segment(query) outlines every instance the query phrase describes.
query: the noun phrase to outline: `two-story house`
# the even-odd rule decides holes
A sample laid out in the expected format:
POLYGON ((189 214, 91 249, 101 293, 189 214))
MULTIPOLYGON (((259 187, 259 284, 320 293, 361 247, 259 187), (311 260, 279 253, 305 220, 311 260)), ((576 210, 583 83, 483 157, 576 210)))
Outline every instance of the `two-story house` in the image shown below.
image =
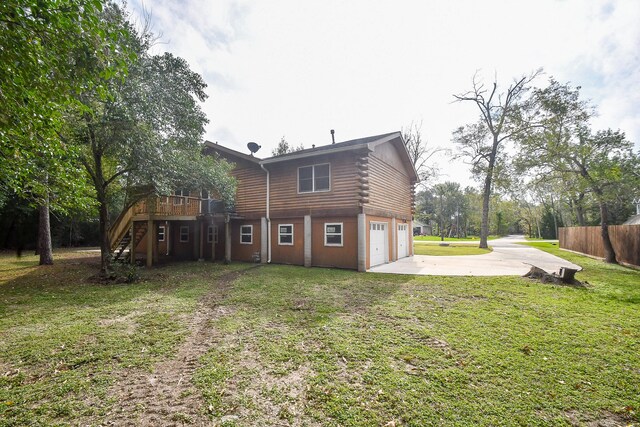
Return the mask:
POLYGON ((418 178, 400 132, 386 134, 316 147, 279 156, 262 159, 230 149, 219 144, 206 142, 204 152, 222 157, 235 165, 232 173, 237 180, 235 212, 215 212, 204 197, 192 198, 180 193, 155 202, 154 210, 150 210, 148 201, 135 205, 127 234, 134 244, 136 256, 146 258, 147 265, 167 259, 183 258, 200 259, 218 259, 346 268, 364 271, 373 266, 412 255, 412 217, 414 202, 414 188, 418 178), (149 228, 153 232, 143 236, 149 228), (193 212, 186 212, 190 205, 193 212))

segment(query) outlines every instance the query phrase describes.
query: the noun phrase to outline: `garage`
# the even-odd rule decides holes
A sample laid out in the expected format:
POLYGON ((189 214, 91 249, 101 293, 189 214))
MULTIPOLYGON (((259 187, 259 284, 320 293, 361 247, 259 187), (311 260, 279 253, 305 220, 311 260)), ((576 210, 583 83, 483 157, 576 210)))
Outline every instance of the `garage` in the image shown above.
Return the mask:
POLYGON ((387 223, 375 222, 371 222, 370 225, 370 267, 388 262, 388 249, 387 241, 388 237, 387 228, 387 223))
POLYGON ((398 259, 406 257, 409 255, 409 249, 408 224, 398 224, 397 235, 397 247, 398 259))

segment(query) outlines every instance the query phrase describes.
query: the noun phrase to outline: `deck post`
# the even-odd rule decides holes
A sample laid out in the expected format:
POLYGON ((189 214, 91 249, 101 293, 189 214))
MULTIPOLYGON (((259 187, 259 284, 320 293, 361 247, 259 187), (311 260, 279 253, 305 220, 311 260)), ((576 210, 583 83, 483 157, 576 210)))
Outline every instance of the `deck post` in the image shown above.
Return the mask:
POLYGON ((214 230, 216 230, 212 239, 211 244, 211 261, 215 261, 216 240, 217 235, 219 240, 219 230, 217 230, 217 223, 216 225, 213 219, 211 219, 211 223, 210 225, 211 227, 215 227, 214 230))
POLYGON ((146 267, 152 267, 153 263, 154 254, 153 247, 153 233, 154 225, 152 219, 148 219, 147 224, 147 229, 146 262, 146 267))
POLYGON ((227 264, 231 262, 231 232, 230 219, 229 215, 225 215, 225 255, 224 262, 227 264))
POLYGON ((360 213, 358 216, 358 230, 357 234, 358 244, 358 260, 357 258, 358 270, 360 272, 366 272, 366 262, 367 246, 366 248, 367 237, 366 214, 360 213))
POLYGON ((201 244, 202 240, 202 229, 200 221, 198 220, 193 222, 194 227, 193 228, 194 241, 193 254, 193 258, 199 260, 197 261, 202 261, 202 248, 201 244))
POLYGON ((310 215, 305 215, 304 218, 304 267, 312 267, 312 224, 310 215))
POLYGON ((130 246, 130 263, 131 265, 135 265, 135 251, 136 247, 135 234, 135 222, 131 220, 130 237, 131 235, 130 246))

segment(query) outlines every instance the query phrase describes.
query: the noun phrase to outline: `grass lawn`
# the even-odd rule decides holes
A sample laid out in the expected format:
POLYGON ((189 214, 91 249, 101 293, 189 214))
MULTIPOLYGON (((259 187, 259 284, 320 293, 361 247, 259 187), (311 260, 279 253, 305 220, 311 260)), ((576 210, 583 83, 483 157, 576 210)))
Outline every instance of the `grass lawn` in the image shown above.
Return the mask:
POLYGON ((430 242, 426 243, 421 242, 414 244, 414 254, 419 255, 442 256, 476 255, 480 255, 490 253, 492 249, 482 249, 474 245, 464 244, 458 244, 452 243, 445 246, 440 246, 439 244, 430 242))
POLYGON ((144 393, 127 395, 134 404, 123 405, 120 390, 135 378, 144 378, 151 388, 184 360, 182 356, 195 342, 201 351, 184 376, 168 378, 173 385, 194 384, 171 398, 174 405, 157 412, 161 425, 199 425, 200 420, 223 426, 408 426, 531 425, 602 426, 637 425, 640 421, 640 271, 609 265, 541 243, 533 243, 585 267, 576 278, 590 282, 586 289, 539 284, 522 278, 397 276, 338 270, 284 266, 223 265, 191 262, 143 271, 143 281, 132 285, 104 285, 87 282, 97 265, 97 258, 71 252, 59 254, 54 267, 37 267, 35 258, 0 255, 0 425, 104 425, 118 415, 139 426, 153 403, 144 393), (179 411, 181 401, 195 402, 191 415, 179 411), (236 277, 223 287, 223 277, 236 277))

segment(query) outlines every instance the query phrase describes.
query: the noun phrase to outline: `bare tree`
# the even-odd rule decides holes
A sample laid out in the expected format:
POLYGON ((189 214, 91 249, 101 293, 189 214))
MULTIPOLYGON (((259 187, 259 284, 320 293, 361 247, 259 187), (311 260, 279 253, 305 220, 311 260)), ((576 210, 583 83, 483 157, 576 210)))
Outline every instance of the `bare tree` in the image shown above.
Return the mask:
POLYGON ((439 171, 436 165, 431 161, 435 154, 444 150, 444 148, 438 147, 433 147, 429 146, 428 142, 422 138, 422 120, 418 123, 412 121, 410 125, 406 128, 402 128, 401 131, 406 147, 412 162, 418 174, 420 181, 424 184, 429 180, 438 176, 439 171))
POLYGON ((472 90, 453 96, 457 102, 464 102, 468 101, 474 103, 480 111, 480 116, 477 123, 461 127, 454 132, 453 140, 461 146, 460 156, 470 158, 475 174, 482 174, 484 182, 483 189, 482 217, 480 235, 480 248, 487 248, 489 213, 489 205, 495 169, 499 165, 505 142, 532 126, 527 113, 527 102, 524 98, 529 88, 529 84, 543 71, 540 69, 528 75, 522 76, 512 82, 505 92, 498 92, 498 84, 496 79, 488 89, 478 78, 477 72, 473 79, 472 90))

